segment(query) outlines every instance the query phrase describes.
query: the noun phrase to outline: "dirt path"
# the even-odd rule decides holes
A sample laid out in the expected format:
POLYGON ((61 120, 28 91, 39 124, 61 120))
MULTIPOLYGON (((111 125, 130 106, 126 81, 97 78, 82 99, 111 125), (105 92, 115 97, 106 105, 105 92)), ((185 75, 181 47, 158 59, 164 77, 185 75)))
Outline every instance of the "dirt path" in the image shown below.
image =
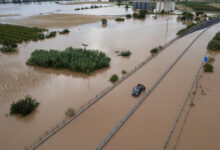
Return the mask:
POLYGON ((90 149, 95 149, 109 132, 110 132, 122 118, 136 103, 138 99, 131 97, 131 91, 134 86, 138 83, 143 83, 147 88, 151 86, 157 79, 167 68, 172 62, 182 51, 198 34, 197 32, 188 36, 187 36, 180 40, 177 40, 174 44, 170 46, 163 52, 158 56, 144 66, 134 74, 104 97, 64 128, 55 135, 45 143, 38 148, 41 149, 64 149, 75 148, 79 150, 90 149))

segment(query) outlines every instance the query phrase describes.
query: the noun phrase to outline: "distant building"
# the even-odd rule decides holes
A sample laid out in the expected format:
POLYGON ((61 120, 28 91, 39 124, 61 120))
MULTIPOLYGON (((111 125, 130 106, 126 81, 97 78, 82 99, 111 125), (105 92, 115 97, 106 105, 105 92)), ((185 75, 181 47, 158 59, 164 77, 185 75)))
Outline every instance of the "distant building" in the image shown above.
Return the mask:
POLYGON ((171 12, 175 10, 175 2, 169 1, 159 1, 161 2, 157 2, 156 5, 156 10, 155 8, 154 12, 163 12, 161 11, 167 12, 171 12))
POLYGON ((151 2, 147 1, 133 1, 133 9, 139 9, 148 11, 151 10, 151 2))

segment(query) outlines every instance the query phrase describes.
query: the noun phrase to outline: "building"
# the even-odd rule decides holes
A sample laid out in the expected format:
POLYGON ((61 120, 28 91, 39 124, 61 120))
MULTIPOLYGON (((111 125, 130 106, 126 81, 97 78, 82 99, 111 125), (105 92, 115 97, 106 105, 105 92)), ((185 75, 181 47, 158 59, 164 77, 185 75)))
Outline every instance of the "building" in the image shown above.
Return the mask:
POLYGON ((148 11, 151 10, 151 2, 147 1, 133 1, 133 9, 139 9, 148 11))
POLYGON ((175 2, 169 1, 159 1, 161 2, 156 2, 156 10, 155 8, 154 12, 163 12, 161 11, 167 12, 171 12, 175 10, 175 2))

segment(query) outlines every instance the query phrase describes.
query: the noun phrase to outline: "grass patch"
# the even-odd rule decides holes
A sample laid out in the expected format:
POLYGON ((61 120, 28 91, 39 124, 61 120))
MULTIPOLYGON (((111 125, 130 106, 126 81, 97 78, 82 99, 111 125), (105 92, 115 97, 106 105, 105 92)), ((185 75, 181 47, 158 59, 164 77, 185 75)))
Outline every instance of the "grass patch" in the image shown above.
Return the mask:
POLYGON ((25 96, 25 98, 20 100, 16 102, 13 102, 11 105, 10 110, 10 114, 19 114, 23 116, 25 116, 29 114, 36 109, 36 107, 40 104, 35 100, 37 99, 35 99, 30 96, 25 96))
POLYGON ((124 18, 116 18, 115 21, 124 21, 124 18))
POLYGON ((45 38, 43 32, 48 30, 44 29, 43 29, 35 27, 27 27, 15 25, 4 24, 0 24, 0 44, 4 45, 4 46, 12 48, 16 48, 18 43, 22 43, 22 42, 31 40, 35 41, 40 40, 45 38))
POLYGON ((130 56, 131 54, 131 52, 129 51, 123 51, 121 52, 120 52, 119 56, 130 56))
POLYGON ((109 65, 111 59, 104 53, 96 50, 87 50, 80 48, 74 48, 70 47, 62 51, 52 50, 46 51, 48 50, 36 50, 32 52, 31 57, 25 62, 29 65, 34 65, 44 67, 60 68, 64 68, 68 69, 72 71, 81 72, 89 74, 94 71, 102 68, 109 67, 110 63, 109 65))
POLYGON ((218 32, 215 36, 209 43, 207 47, 209 50, 214 51, 220 51, 220 32, 218 32))
POLYGON ((110 78, 111 83, 112 82, 116 82, 118 80, 118 76, 115 74, 113 74, 110 78))
POLYGON ((203 67, 205 72, 213 72, 214 69, 212 65, 208 63, 206 63, 203 67))
POLYGON ((220 9, 212 6, 208 5, 210 3, 200 2, 182 2, 179 4, 183 4, 197 11, 220 11, 220 9))
POLYGON ((59 34, 68 34, 70 31, 67 29, 62 30, 64 31, 59 32, 59 34))

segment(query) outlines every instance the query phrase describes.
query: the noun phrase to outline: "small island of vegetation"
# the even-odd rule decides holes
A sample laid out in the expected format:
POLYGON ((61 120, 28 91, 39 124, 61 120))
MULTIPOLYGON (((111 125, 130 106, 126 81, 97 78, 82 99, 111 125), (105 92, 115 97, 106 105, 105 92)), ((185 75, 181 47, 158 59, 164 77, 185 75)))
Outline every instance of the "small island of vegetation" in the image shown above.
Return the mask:
POLYGON ((116 18, 115 21, 124 21, 124 18, 116 18))
POLYGON ((130 56, 131 54, 131 52, 129 51, 123 51, 119 53, 119 56, 130 56))
POLYGON ((36 108, 39 104, 40 103, 35 100, 37 99, 35 99, 28 95, 29 96, 25 96, 25 98, 20 100, 16 102, 13 102, 11 105, 10 110, 10 114, 19 114, 23 116, 25 116, 29 114, 36 109, 36 108))
POLYGON ((59 32, 59 34, 68 34, 70 31, 67 29, 62 30, 64 31, 59 32))
POLYGON ((63 51, 53 50, 48 50, 50 51, 44 50, 36 50, 32 52, 31 57, 25 62, 29 65, 34 65, 44 67, 49 67, 61 69, 68 69, 72 71, 81 72, 89 74, 98 69, 109 67, 111 59, 104 53, 97 50, 87 50, 80 48, 75 48, 69 47, 63 51))
POLYGON ((212 64, 206 63, 203 67, 205 72, 213 72, 214 68, 213 68, 212 64))

